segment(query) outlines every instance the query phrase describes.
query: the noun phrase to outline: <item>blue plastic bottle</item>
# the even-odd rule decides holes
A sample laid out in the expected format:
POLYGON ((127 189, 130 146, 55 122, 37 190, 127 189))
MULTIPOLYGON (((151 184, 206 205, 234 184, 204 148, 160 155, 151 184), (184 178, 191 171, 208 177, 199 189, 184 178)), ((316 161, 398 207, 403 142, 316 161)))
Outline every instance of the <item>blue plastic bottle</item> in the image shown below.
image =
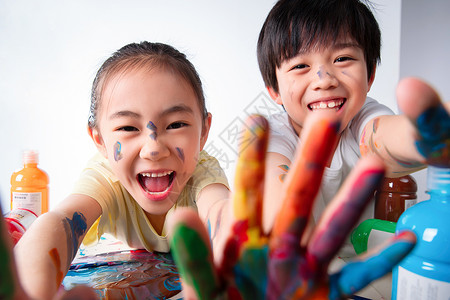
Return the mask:
POLYGON ((417 243, 412 251, 393 271, 392 299, 404 300, 425 299, 435 300, 450 299, 450 169, 438 168, 430 166, 428 170, 427 186, 430 199, 420 202, 406 210, 400 217, 397 223, 396 232, 407 229, 414 231, 417 237, 417 243))

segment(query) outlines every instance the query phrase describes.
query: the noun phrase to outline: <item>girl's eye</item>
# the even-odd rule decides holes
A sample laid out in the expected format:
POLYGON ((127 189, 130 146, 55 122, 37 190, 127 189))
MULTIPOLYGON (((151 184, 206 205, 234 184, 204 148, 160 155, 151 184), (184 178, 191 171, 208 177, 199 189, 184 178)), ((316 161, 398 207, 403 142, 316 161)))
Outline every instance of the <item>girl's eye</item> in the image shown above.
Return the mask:
POLYGON ((188 124, 183 122, 173 122, 175 123, 171 123, 167 128, 168 129, 178 129, 183 127, 188 126, 188 124))
POLYGON ((135 127, 131 126, 122 126, 124 127, 120 127, 116 130, 119 131, 124 131, 128 132, 137 131, 139 130, 135 127))

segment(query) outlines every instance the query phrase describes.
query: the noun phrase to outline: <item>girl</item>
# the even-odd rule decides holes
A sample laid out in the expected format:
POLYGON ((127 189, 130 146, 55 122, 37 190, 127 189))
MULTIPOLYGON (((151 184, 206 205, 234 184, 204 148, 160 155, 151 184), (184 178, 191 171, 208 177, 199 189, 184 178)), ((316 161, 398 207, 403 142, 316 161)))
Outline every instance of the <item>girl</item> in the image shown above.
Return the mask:
POLYGON ((88 131, 99 152, 88 163, 72 193, 52 211, 40 217, 16 246, 15 251, 19 278, 25 290, 32 298, 49 299, 55 294, 89 228, 89 240, 96 239, 107 231, 132 247, 164 252, 169 251, 165 225, 166 217, 178 207, 188 206, 197 208, 201 218, 207 222, 216 217, 229 193, 227 180, 217 161, 202 150, 207 139, 211 123, 211 114, 206 111, 201 81, 193 66, 182 53, 165 44, 143 42, 139 44, 130 44, 120 49, 103 63, 93 83, 88 131))

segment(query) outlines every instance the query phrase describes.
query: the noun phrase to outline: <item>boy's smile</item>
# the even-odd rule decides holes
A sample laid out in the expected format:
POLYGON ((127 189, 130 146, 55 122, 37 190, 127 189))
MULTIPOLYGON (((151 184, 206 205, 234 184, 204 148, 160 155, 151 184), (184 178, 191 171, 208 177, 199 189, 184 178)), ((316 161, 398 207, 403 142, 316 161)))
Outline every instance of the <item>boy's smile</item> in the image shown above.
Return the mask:
POLYGON ((206 141, 209 128, 209 121, 204 124, 196 95, 188 83, 176 73, 160 68, 134 68, 114 77, 106 83, 103 95, 103 100, 99 113, 98 146, 103 155, 108 158, 112 169, 122 184, 144 210, 152 224, 163 222, 166 213, 174 205, 197 165, 198 156, 206 141))
POLYGON ((281 63, 280 67, 276 69, 276 73, 278 85, 278 91, 270 87, 268 89, 270 95, 278 104, 283 105, 296 132, 299 135, 308 114, 321 110, 334 111, 338 116, 343 130, 364 104, 367 94, 373 81, 373 77, 369 79, 363 50, 351 40, 345 39, 338 39, 335 44, 301 52, 296 56, 281 63))

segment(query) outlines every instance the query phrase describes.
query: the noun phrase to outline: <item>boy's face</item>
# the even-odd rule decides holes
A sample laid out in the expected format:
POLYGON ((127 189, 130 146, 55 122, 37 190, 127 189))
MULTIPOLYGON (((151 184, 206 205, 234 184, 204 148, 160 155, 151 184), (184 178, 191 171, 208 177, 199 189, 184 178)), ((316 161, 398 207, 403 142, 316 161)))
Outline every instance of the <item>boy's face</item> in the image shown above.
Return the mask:
POLYGON ((210 115, 204 127, 196 95, 190 85, 183 79, 171 72, 155 68, 150 71, 140 69, 127 71, 113 77, 107 84, 103 93, 99 113, 99 128, 91 134, 100 151, 109 161, 114 173, 122 184, 144 210, 151 221, 161 224, 167 211, 175 204, 180 194, 196 167, 199 153, 205 144, 209 129, 210 115))
POLYGON ((303 126, 306 117, 316 111, 323 110, 334 111, 341 122, 341 128, 344 129, 362 106, 373 81, 373 76, 369 79, 363 50, 351 39, 339 39, 333 44, 318 50, 314 49, 305 52, 301 52, 296 56, 283 62, 276 72, 278 84, 278 92, 269 86, 268 90, 270 95, 278 104, 283 105, 298 136, 303 126))

